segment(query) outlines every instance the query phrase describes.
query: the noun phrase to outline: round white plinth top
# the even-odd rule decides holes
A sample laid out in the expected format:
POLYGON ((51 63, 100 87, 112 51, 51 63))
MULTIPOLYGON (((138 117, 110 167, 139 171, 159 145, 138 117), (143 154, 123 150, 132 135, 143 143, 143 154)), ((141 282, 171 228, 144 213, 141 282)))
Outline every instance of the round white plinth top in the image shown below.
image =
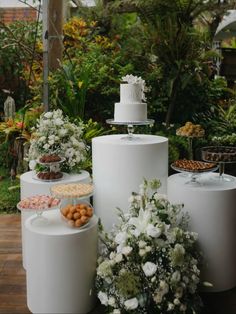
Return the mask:
POLYGON ((236 178, 225 174, 225 177, 231 179, 231 181, 222 181, 220 178, 218 181, 219 174, 217 173, 212 173, 202 174, 197 178, 197 182, 201 183, 199 184, 191 184, 185 183, 190 181, 190 177, 187 176, 181 173, 182 174, 175 174, 169 177, 168 180, 169 184, 175 184, 177 188, 181 186, 183 189, 183 186, 186 190, 207 191, 216 191, 231 190, 236 189, 236 178))
POLYGON ((43 216, 48 219, 49 222, 39 226, 37 225, 32 224, 32 220, 37 216, 34 215, 30 217, 25 221, 25 228, 32 232, 44 235, 55 236, 68 235, 80 233, 85 231, 89 229, 95 225, 98 221, 97 217, 94 215, 90 220, 86 227, 78 228, 73 228, 68 225, 65 221, 63 221, 59 210, 58 209, 54 209, 43 213, 43 216))
POLYGON ((153 135, 134 134, 134 140, 132 140, 125 138, 128 134, 118 134, 116 135, 109 135, 97 137, 93 138, 92 141, 97 143, 113 145, 126 145, 124 146, 131 145, 141 145, 154 144, 167 142, 169 140, 165 137, 153 135))
POLYGON ((54 182, 56 184, 65 183, 71 181, 78 181, 76 180, 82 181, 88 179, 90 175, 89 174, 87 171, 82 170, 79 174, 71 174, 63 173, 63 178, 62 176, 61 180, 53 181, 48 181, 38 180, 34 179, 34 175, 35 173, 34 171, 30 171, 25 173, 20 176, 20 180, 23 182, 25 182, 35 184, 42 184, 47 185, 47 184, 51 186, 54 182))

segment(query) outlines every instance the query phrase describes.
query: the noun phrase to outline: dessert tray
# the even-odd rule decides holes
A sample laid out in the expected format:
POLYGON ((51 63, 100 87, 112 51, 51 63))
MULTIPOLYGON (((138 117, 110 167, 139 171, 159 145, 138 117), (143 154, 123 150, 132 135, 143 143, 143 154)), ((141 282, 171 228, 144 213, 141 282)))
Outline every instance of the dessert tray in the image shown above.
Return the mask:
POLYGON ((214 163, 205 162, 192 160, 182 159, 184 160, 178 160, 171 164, 171 167, 175 170, 181 172, 197 173, 210 172, 214 171, 218 169, 218 165, 214 163))
POLYGON ((60 160, 57 161, 45 162, 40 161, 41 158, 38 158, 36 161, 38 164, 46 166, 51 166, 56 165, 62 163, 66 160, 64 157, 60 157, 60 160))
POLYGON ((219 165, 219 176, 215 178, 222 181, 232 181, 235 179, 232 177, 227 177, 224 175, 225 169, 225 164, 234 163, 236 163, 236 147, 220 146, 209 146, 207 147, 203 147, 201 150, 202 159, 210 163, 218 163, 219 165))
POLYGON ((94 210, 93 209, 92 205, 87 202, 79 202, 76 204, 72 204, 70 203, 60 208, 61 216, 63 221, 70 227, 75 228, 79 228, 79 229, 87 227, 93 215, 94 210))
MULTIPOLYGON (((66 177, 67 175, 66 173, 58 172, 62 175, 58 178, 52 179, 43 179, 39 177, 38 178, 38 173, 34 172, 32 178, 33 176, 33 179, 43 182, 55 182, 60 181, 66 177)), ((43 171, 39 173, 43 173, 44 173, 43 171)))
POLYGON ((218 169, 218 165, 214 163, 202 162, 203 161, 188 160, 184 159, 182 160, 178 160, 171 164, 171 168, 181 173, 185 173, 185 174, 189 175, 190 181, 187 181, 186 184, 200 184, 197 180, 198 176, 203 173, 206 173, 215 171, 218 169))
POLYGON ((84 183, 71 183, 69 184, 61 184, 53 185, 51 188, 51 194, 55 197, 61 199, 78 199, 87 198, 93 195, 93 186, 92 184, 84 183))
POLYGON ((37 195, 26 198, 22 199, 19 203, 18 201, 17 208, 21 211, 30 212, 34 212, 36 213, 36 217, 32 219, 32 224, 38 226, 48 224, 49 220, 42 215, 44 211, 52 210, 60 207, 60 200, 54 197, 47 195, 37 195))

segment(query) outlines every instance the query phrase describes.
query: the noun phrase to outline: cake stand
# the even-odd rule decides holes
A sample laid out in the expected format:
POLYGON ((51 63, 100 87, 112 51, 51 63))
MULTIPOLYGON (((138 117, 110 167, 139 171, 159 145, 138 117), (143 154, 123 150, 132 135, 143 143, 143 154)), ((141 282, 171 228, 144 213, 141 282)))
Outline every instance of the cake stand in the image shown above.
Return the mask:
MULTIPOLYGON (((41 162, 38 158, 36 161, 39 165, 43 166, 47 169, 49 169, 49 172, 53 172, 62 174, 61 175, 61 176, 57 178, 53 179, 41 179, 39 176, 38 178, 38 173, 35 173, 34 173, 33 177, 36 181, 37 180, 45 182, 51 182, 58 181, 62 179, 64 175, 62 172, 60 172, 60 164, 64 162, 66 159, 63 157, 61 157, 61 160, 52 162, 41 162), (56 171, 55 169, 56 167, 56 171)), ((44 170, 42 171, 38 172, 40 173, 41 172, 48 172, 48 170, 44 170)))
POLYGON ((219 165, 219 176, 217 177, 213 177, 213 179, 222 181, 223 182, 229 182, 234 180, 234 178, 230 176, 231 177, 226 177, 225 172, 225 164, 227 164, 236 163, 236 147, 218 146, 211 146, 207 147, 203 147, 201 151, 202 156, 202 160, 209 162, 218 163, 219 165), (232 152, 227 152, 227 150, 232 150, 232 152))
POLYGON ((176 171, 182 173, 186 174, 189 178, 190 180, 185 182, 185 184, 189 184, 195 186, 200 186, 201 184, 197 179, 199 176, 200 175, 204 173, 208 173, 216 171, 218 168, 218 166, 207 169, 191 171, 187 169, 181 168, 178 167, 173 164, 171 164, 171 168, 176 171))
POLYGON ((32 218, 31 223, 35 226, 43 226, 49 224, 49 220, 45 217, 43 216, 43 212, 55 209, 58 209, 60 205, 60 203, 57 205, 52 207, 44 208, 37 208, 39 209, 33 208, 35 209, 29 208, 24 208, 20 207, 19 203, 18 202, 17 207, 20 211, 27 212, 31 212, 36 214, 36 216, 32 218))
POLYGON ((148 119, 143 121, 123 121, 125 122, 120 121, 116 121, 113 119, 108 119, 107 118, 106 123, 113 125, 126 125, 127 127, 127 132, 128 132, 127 136, 125 136, 121 139, 130 140, 134 140, 139 138, 137 137, 135 137, 134 134, 134 126, 141 126, 148 125, 152 125, 156 122, 152 119, 148 119))

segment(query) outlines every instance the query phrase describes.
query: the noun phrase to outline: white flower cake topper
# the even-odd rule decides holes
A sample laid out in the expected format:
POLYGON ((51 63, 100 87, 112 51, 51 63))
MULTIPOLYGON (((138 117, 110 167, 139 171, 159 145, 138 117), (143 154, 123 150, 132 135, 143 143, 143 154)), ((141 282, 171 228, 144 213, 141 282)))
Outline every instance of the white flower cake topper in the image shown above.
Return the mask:
POLYGON ((133 74, 129 74, 127 75, 123 77, 122 76, 122 81, 125 82, 127 82, 129 84, 140 84, 142 91, 142 100, 145 101, 147 100, 145 93, 150 91, 150 87, 147 87, 146 84, 145 80, 144 80, 140 77, 132 75, 133 74))

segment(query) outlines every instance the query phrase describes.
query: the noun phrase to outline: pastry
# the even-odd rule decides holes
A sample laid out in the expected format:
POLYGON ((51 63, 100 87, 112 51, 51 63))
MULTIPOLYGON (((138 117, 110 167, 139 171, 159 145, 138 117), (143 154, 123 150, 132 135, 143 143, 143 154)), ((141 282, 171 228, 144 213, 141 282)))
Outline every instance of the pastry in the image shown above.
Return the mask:
POLYGON ((199 161, 183 159, 182 160, 178 160, 176 161, 172 164, 174 167, 184 171, 196 172, 208 170, 209 168, 209 170, 216 167, 216 164, 214 163, 210 163, 199 161))
POLYGON ((28 209, 40 210, 44 210, 55 207, 60 204, 60 200, 50 196, 46 195, 36 195, 34 196, 22 199, 18 204, 18 208, 27 210, 28 209))
POLYGON ((50 154, 52 155, 44 155, 39 158, 39 161, 42 163, 48 163, 57 162, 61 161, 61 157, 55 154, 50 154))
POLYGON ((196 125, 191 122, 186 122, 185 125, 176 130, 176 134, 181 136, 198 137, 203 137, 205 134, 205 132, 201 125, 197 124, 196 125))
POLYGON ((91 194, 93 191, 93 186, 92 184, 80 183, 77 183, 73 184, 60 184, 52 186, 51 190, 52 194, 56 197, 63 198, 77 198, 85 196, 91 194))
POLYGON ((67 222, 71 227, 80 227, 88 223, 88 222, 93 215, 93 208, 89 205, 85 203, 81 203, 83 204, 79 204, 73 205, 74 204, 69 204, 62 208, 61 207, 61 212, 62 216, 67 222))

